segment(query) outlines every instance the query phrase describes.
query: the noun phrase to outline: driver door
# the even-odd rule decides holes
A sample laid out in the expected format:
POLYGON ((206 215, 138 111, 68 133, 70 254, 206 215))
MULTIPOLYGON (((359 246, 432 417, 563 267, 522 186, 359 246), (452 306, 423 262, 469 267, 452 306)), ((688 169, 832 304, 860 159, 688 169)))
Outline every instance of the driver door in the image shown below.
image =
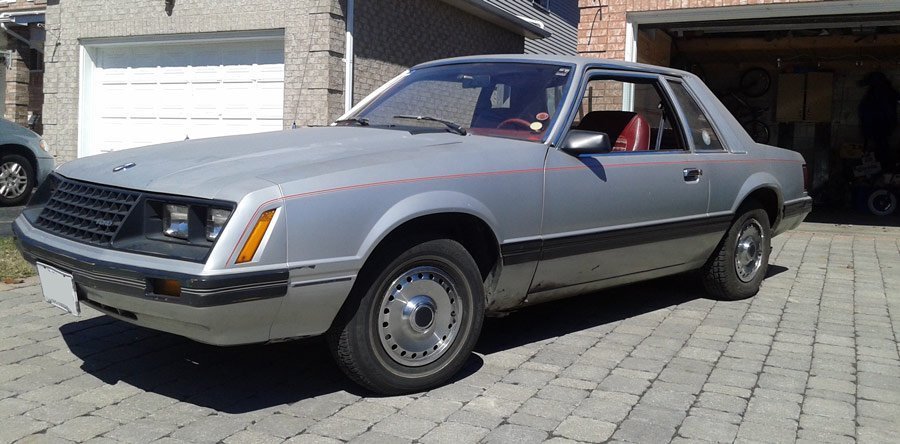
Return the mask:
POLYGON ((545 166, 545 183, 542 254, 529 293, 540 293, 642 272, 665 270, 698 260, 702 249, 696 244, 699 233, 705 232, 709 187, 681 130, 666 87, 659 76, 605 71, 595 71, 586 76, 580 107, 570 128, 608 133, 614 151, 601 154, 574 156, 554 147, 549 150, 545 166))

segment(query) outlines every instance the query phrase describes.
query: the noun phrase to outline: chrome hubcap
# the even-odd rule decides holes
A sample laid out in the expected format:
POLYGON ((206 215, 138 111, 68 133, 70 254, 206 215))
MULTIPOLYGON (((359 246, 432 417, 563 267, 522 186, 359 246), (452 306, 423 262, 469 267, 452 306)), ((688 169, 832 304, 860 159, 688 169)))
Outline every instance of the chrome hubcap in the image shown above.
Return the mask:
POLYGON ((459 318, 462 306, 457 294, 455 284, 448 274, 439 268, 422 266, 413 268, 400 275, 382 297, 379 314, 378 330, 381 344, 389 356, 398 363, 409 366, 422 366, 434 361, 446 352, 458 334, 459 330, 459 318))
POLYGON ((761 267, 763 254, 764 236, 762 227, 756 219, 749 219, 744 224, 738 234, 736 243, 734 263, 738 278, 744 282, 748 282, 754 279, 761 267))
POLYGON ((7 198, 16 198, 22 195, 26 190, 28 182, 27 173, 20 163, 13 162, 5 162, 0 168, 0 195, 7 198))

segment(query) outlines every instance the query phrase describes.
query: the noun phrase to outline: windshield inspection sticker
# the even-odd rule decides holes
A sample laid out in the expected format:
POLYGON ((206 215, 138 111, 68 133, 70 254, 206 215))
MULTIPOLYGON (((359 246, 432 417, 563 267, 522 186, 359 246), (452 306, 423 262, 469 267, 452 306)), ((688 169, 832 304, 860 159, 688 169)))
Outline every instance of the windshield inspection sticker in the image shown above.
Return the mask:
POLYGON ((544 112, 541 112, 536 115, 536 119, 540 121, 544 121, 548 119, 550 117, 548 113, 544 112))
POLYGON ((570 68, 561 68, 554 74, 558 76, 563 76, 567 75, 570 71, 570 68))
POLYGON ((530 129, 533 131, 537 132, 538 131, 543 127, 543 124, 540 122, 532 122, 530 125, 530 129))

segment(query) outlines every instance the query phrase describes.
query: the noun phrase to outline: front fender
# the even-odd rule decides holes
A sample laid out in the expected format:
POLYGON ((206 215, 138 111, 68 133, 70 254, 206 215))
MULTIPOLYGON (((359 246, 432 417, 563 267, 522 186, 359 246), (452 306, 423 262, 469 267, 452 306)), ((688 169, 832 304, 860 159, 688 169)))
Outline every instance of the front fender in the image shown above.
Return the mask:
POLYGON ((435 214, 446 213, 463 213, 477 217, 488 225, 498 240, 502 238, 502 233, 498 233, 498 224, 495 216, 486 205, 471 195, 455 191, 439 190, 425 192, 406 197, 390 207, 372 227, 359 248, 357 255, 365 262, 383 239, 395 229, 405 223, 419 217, 435 214))

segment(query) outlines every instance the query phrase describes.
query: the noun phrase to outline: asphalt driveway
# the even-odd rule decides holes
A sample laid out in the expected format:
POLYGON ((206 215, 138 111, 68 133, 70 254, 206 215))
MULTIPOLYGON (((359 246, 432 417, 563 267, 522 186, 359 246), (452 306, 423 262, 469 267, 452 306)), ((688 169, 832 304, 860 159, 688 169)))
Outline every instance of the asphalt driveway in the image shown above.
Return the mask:
POLYGON ((34 278, 15 286, 0 286, 0 442, 130 441, 135 442, 392 442, 448 443, 493 442, 724 442, 893 443, 900 434, 900 229, 858 229, 806 224, 802 229, 775 238, 770 274, 756 298, 734 302, 709 301, 690 277, 667 278, 534 307, 486 323, 483 335, 463 372, 447 386, 410 396, 376 397, 357 388, 340 374, 321 340, 226 348, 213 347, 113 320, 87 308, 79 319, 44 304, 34 278))

